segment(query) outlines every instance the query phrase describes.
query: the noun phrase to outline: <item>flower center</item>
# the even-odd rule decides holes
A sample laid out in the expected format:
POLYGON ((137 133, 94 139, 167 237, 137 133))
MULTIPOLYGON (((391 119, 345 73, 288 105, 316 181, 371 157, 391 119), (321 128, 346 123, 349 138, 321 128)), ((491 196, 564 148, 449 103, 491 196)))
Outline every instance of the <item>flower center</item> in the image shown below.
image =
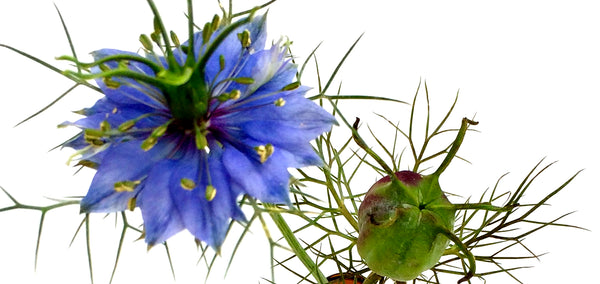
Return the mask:
POLYGON ((185 124, 189 124, 187 129, 192 129, 194 121, 201 118, 206 117, 210 95, 207 85, 204 81, 203 72, 194 71, 193 73, 186 83, 172 88, 168 88, 164 91, 171 114, 176 120, 181 121, 185 124))

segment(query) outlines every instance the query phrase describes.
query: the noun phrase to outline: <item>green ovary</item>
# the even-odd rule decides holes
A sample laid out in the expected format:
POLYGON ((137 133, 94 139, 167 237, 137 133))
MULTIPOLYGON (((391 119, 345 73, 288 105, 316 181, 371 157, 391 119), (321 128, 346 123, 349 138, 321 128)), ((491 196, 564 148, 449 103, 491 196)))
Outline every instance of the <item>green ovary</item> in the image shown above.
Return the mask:
POLYGON ((440 218, 435 216, 434 212, 427 210, 420 210, 416 207, 398 209, 397 221, 387 228, 373 227, 358 241, 362 243, 358 247, 359 253, 374 272, 380 275, 384 275, 395 280, 404 281, 415 279, 424 271, 429 269, 435 265, 441 257, 449 242, 448 238, 439 233, 439 225, 435 222, 440 218), (365 247, 370 248, 365 251, 365 247))

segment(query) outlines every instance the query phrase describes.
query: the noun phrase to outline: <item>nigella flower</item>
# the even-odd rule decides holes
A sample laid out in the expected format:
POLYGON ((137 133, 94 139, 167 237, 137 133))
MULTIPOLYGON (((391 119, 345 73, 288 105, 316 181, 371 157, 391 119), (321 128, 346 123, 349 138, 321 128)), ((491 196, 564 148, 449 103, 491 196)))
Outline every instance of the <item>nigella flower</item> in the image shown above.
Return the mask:
POLYGON ((238 204, 240 196, 245 195, 269 203, 290 204, 288 188, 290 175, 288 169, 320 164, 321 160, 310 145, 310 141, 329 129, 335 122, 333 116, 304 96, 308 88, 295 81, 297 68, 291 61, 285 45, 278 42, 266 49, 266 15, 221 25, 217 16, 200 33, 190 33, 189 41, 180 45, 175 35, 171 34, 172 49, 160 21, 151 37, 140 37, 147 53, 145 57, 135 53, 111 49, 103 49, 92 53, 95 62, 87 64, 75 61, 82 69, 91 68, 90 74, 70 73, 84 79, 95 79, 104 96, 93 106, 79 112, 87 117, 69 124, 83 129, 80 134, 64 144, 77 150, 79 164, 97 169, 87 194, 81 201, 81 212, 116 212, 140 207, 144 221, 145 239, 149 245, 163 242, 173 235, 185 229, 214 248, 218 248, 223 242, 230 220, 246 220, 238 204), (158 45, 164 56, 152 51, 158 45))

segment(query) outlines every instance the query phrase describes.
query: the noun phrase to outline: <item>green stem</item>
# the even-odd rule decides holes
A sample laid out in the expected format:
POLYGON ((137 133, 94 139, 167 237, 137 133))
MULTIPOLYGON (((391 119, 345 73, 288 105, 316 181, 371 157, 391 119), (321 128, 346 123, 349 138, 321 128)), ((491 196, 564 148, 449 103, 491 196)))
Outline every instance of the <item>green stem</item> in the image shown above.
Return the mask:
POLYGON ((331 173, 327 167, 324 167, 324 171, 328 189, 339 208, 340 212, 356 231, 357 233, 359 229, 359 228, 357 220, 354 217, 349 211, 346 207, 342 199, 338 194, 335 189, 333 185, 333 181, 331 179, 331 173))
POLYGON ((64 75, 77 77, 83 80, 88 80, 100 78, 106 78, 115 76, 119 77, 124 77, 136 80, 147 83, 154 86, 161 88, 165 88, 165 81, 160 80, 155 77, 148 76, 141 73, 136 72, 126 69, 113 69, 105 72, 90 74, 82 74, 67 70, 63 72, 64 75))
POLYGON ((269 214, 280 231, 286 240, 290 247, 298 258, 310 272, 314 278, 318 281, 319 284, 327 284, 328 282, 326 278, 319 269, 315 263, 309 256, 299 242, 285 220, 277 210, 279 209, 276 206, 268 204, 265 204, 265 208, 269 210, 269 214))
POLYGON ((192 0, 187 0, 188 14, 188 46, 187 59, 186 65, 188 66, 192 66, 195 61, 194 46, 195 46, 194 39, 194 30, 193 13, 193 9, 192 0))
POLYGON ((172 53, 170 42, 166 30, 159 13, 157 8, 153 0, 147 0, 147 4, 148 3, 158 24, 164 43, 166 51, 166 59, 168 63, 170 71, 174 71, 177 74, 180 69, 180 67, 172 53))
POLYGON ((102 92, 100 88, 80 79, 76 76, 68 75, 70 74, 65 74, 62 70, 55 67, 38 58, 31 55, 13 47, 4 44, 0 44, 0 47, 4 47, 25 57, 55 72, 60 74, 77 83, 85 86, 98 92, 102 92))
POLYGON ((357 117, 352 127, 351 126, 352 135, 355 141, 363 150, 367 152, 367 154, 377 161, 378 164, 382 166, 382 167, 386 172, 388 174, 392 177, 395 177, 395 173, 385 162, 382 158, 377 155, 374 151, 370 149, 366 143, 359 134, 358 131, 358 126, 360 121, 361 120, 357 117))
POLYGON ((461 126, 458 132, 457 136, 444 160, 440 166, 432 176, 440 176, 443 171, 448 167, 452 159, 455 157, 458 150, 464 139, 467 129, 469 125, 476 125, 479 123, 465 118, 463 118, 461 126))
MULTIPOLYGON (((463 242, 455 235, 451 232, 446 229, 443 229, 442 233, 452 241, 459 250, 463 252, 467 259, 469 263, 469 269, 466 275, 457 281, 459 284, 463 282, 467 281, 472 278, 475 274, 476 268, 476 264, 475 259, 473 255, 467 248, 463 242)), ((457 256, 462 259, 464 257, 457 252, 456 253, 457 256)))
POLYGON ((126 61, 132 61, 147 65, 150 68, 156 73, 157 73, 164 69, 159 65, 152 61, 148 59, 137 55, 129 54, 118 54, 104 57, 100 59, 90 63, 80 62, 77 58, 70 56, 65 55, 57 57, 56 56, 56 60, 66 60, 75 63, 78 68, 88 68, 101 65, 102 64, 111 61, 119 62, 126 61))

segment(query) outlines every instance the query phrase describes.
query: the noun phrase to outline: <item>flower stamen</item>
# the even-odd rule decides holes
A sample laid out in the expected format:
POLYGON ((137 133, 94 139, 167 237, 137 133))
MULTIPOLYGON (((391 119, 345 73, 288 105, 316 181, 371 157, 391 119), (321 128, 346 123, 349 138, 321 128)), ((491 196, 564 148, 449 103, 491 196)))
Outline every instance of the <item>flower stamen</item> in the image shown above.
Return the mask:
POLYGON ((100 123, 100 129, 102 132, 106 132, 110 131, 111 127, 110 123, 107 121, 105 120, 100 123))
POLYGON ((201 125, 194 124, 195 142, 196 146, 198 150, 204 150, 208 149, 208 141, 206 137, 208 133, 208 122, 201 122, 201 125))
POLYGON ((175 120, 173 118, 165 123, 155 128, 152 132, 149 137, 144 140, 141 145, 141 148, 145 151, 147 151, 153 148, 156 143, 158 142, 158 138, 162 137, 166 132, 168 130, 168 126, 175 120))
POLYGON ((191 191, 192 190, 196 187, 196 183, 192 180, 187 178, 182 178, 180 181, 180 186, 185 190, 191 191))
POLYGON ((260 162, 263 163, 272 155, 274 151, 274 147, 269 143, 270 144, 262 145, 258 146, 254 148, 256 152, 259 156, 260 158, 260 162))
POLYGON ((127 205, 127 209, 131 211, 135 211, 134 210, 136 206, 136 197, 134 197, 129 199, 128 200, 127 205))
POLYGON ((278 99, 274 102, 275 106, 280 107, 284 106, 286 102, 283 98, 280 98, 278 99))
POLYGON ((97 169, 98 165, 97 163, 87 160, 81 160, 74 166, 79 166, 86 167, 94 169, 97 169))
POLYGON ((156 137, 153 137, 151 136, 147 138, 142 142, 141 147, 144 151, 148 151, 153 148, 156 144, 158 140, 156 137))
POLYGON ((291 83, 287 85, 282 88, 282 91, 289 91, 294 90, 300 87, 301 83, 298 81, 291 83))
POLYGON ((93 129, 88 128, 84 130, 84 140, 91 145, 96 146, 100 146, 104 144, 104 141, 101 139, 105 136, 105 132, 101 130, 93 129))
POLYGON ((242 32, 237 34, 239 40, 243 48, 247 48, 251 45, 252 41, 251 39, 249 30, 246 29, 242 32))
POLYGON ((209 185, 206 186, 205 194, 205 198, 209 201, 211 201, 215 198, 217 191, 215 187, 209 184, 209 185))
POLYGON ((121 86, 120 83, 117 82, 111 79, 111 77, 106 77, 102 78, 103 83, 109 88, 112 89, 116 89, 120 87, 121 86))
POLYGON ((129 181, 125 180, 126 181, 121 181, 114 183, 114 190, 117 192, 133 192, 134 190, 141 182, 140 180, 133 181, 129 181))

